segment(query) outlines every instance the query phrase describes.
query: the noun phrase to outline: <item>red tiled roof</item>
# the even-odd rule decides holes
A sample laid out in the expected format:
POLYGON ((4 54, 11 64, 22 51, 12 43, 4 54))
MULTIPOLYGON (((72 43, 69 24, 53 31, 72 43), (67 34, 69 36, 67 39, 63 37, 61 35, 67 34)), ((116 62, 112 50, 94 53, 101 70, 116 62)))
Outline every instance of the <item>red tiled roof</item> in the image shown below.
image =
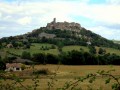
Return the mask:
POLYGON ((7 63, 6 66, 6 68, 13 67, 20 68, 22 64, 20 63, 7 63))

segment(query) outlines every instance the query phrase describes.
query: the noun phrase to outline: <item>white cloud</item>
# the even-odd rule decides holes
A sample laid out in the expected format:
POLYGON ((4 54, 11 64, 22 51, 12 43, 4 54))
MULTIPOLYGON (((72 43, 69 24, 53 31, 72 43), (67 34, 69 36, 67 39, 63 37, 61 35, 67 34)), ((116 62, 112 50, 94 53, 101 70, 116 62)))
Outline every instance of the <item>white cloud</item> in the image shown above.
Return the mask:
POLYGON ((118 5, 92 5, 85 4, 78 6, 75 12, 74 13, 78 14, 78 15, 92 19, 96 21, 105 22, 105 23, 114 24, 120 24, 120 20, 119 15, 120 17, 119 9, 120 11, 120 6, 118 5), (79 10, 81 12, 78 12, 78 8, 79 10))
POLYGON ((0 26, 0 30, 5 29, 7 28, 3 26, 0 26))
MULTIPOLYGON (((116 24, 120 24, 120 20, 119 15, 120 17, 119 9, 120 11, 120 6, 118 5, 113 5, 109 4, 105 5, 90 5, 86 3, 83 2, 88 2, 90 0, 86 0, 84 1, 84 0, 73 2, 72 0, 71 2, 66 0, 62 0, 62 1, 55 0, 53 3, 53 1, 49 2, 29 2, 21 3, 21 5, 19 6, 15 4, 12 5, 7 3, 2 3, 0 4, 2 8, 0 10, 1 10, 9 14, 21 15, 25 16, 27 16, 25 15, 34 17, 36 16, 40 16, 37 18, 41 18, 43 17, 47 18, 51 18, 55 17, 58 18, 59 22, 61 19, 61 21, 66 20, 70 21, 74 19, 71 18, 72 15, 77 15, 85 17, 98 21, 108 23, 116 24)), ((115 0, 117 1, 119 0, 115 0)), ((112 0, 111 1, 112 3, 112 0)))
POLYGON ((19 19, 18 20, 17 22, 22 25, 26 25, 31 23, 31 17, 26 17, 28 16, 24 17, 19 19))
POLYGON ((96 26, 94 27, 88 27, 88 29, 93 31, 93 32, 98 34, 102 36, 103 37, 107 38, 108 39, 112 39, 110 40, 114 39, 119 40, 120 39, 120 35, 118 34, 120 34, 120 30, 113 29, 101 26, 96 26))
POLYGON ((0 19, 2 17, 2 13, 0 13, 0 19))
POLYGON ((12 17, 8 15, 9 16, 7 16, 2 19, 6 20, 10 20, 12 17))
POLYGON ((120 0, 106 0, 108 4, 116 4, 114 5, 120 4, 120 0))
MULTIPOLYGON (((0 17, 4 17, 0 19, 3 19, 0 22, 1 24, 3 20, 4 21, 6 25, 7 22, 11 23, 9 22, 16 24, 15 26, 19 25, 18 26, 18 28, 22 26, 23 28, 31 26, 33 28, 44 26, 49 22, 51 22, 54 17, 58 18, 57 19, 57 21, 63 22, 64 21, 75 22, 76 17, 74 16, 81 17, 85 17, 97 22, 100 22, 110 24, 110 25, 114 24, 120 24, 120 12, 119 14, 120 9, 120 5, 118 5, 118 4, 120 1, 120 0, 107 0, 107 4, 88 4, 89 0, 51 0, 42 1, 41 3, 41 0, 35 0, 35 3, 34 0, 26 0, 19 2, 21 0, 17 0, 19 1, 12 3, 6 2, 2 2, 1 0, 0 7, 0 17), (112 3, 116 3, 116 4, 112 4, 112 3)), ((106 27, 99 27, 95 26, 97 27, 91 28, 91 30, 95 30, 95 32, 101 35, 107 36, 107 37, 114 34, 112 34, 115 29, 109 29, 106 27), (100 30, 103 30, 103 32, 100 32, 100 30)), ((8 23, 8 28, 11 27, 8 23)), ((79 21, 80 24, 83 21, 79 21)), ((117 33, 113 33, 116 35, 116 34, 118 35, 117 33)), ((30 31, 32 30, 31 28, 30 31)))

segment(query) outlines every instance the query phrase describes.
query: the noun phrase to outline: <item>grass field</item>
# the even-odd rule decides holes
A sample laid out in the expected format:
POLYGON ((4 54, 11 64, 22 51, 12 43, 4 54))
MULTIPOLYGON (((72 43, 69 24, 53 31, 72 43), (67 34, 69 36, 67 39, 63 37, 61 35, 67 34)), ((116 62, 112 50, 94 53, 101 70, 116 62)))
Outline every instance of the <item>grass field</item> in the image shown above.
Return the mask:
MULTIPOLYGON (((106 70, 106 71, 108 70, 115 69, 116 71, 110 74, 114 74, 112 75, 116 76, 120 75, 120 66, 110 66, 104 65, 106 66, 102 65, 101 66, 95 65, 96 66, 90 65, 75 66, 69 65, 71 66, 65 65, 35 65, 35 69, 38 70, 43 69, 47 69, 52 72, 56 72, 57 74, 58 75, 54 78, 57 79, 57 80, 58 81, 54 80, 53 79, 54 85, 51 90, 56 90, 56 88, 59 88, 64 86, 66 82, 73 82, 76 80, 74 79, 75 77, 84 76, 89 73, 95 73, 99 70, 106 70), (55 70, 58 69, 57 71, 55 70), (59 66, 59 70, 58 68, 59 66)), ((104 80, 106 80, 106 77, 100 77, 102 76, 98 77, 94 83, 89 83, 88 80, 83 81, 85 82, 78 83, 78 86, 76 87, 80 87, 84 90, 90 90, 92 89, 87 89, 91 87, 93 88, 93 90, 97 90, 98 88, 102 88, 99 90, 112 90, 111 87, 111 83, 112 85, 114 81, 112 80, 110 84, 106 85, 104 80)), ((38 79, 39 81, 39 85, 37 90, 49 90, 47 89, 48 87, 48 82, 52 82, 51 81, 50 77, 54 77, 54 75, 46 75, 48 76, 43 75, 38 79)), ((26 79, 24 83, 23 81, 23 85, 31 85, 29 86, 33 85, 33 83, 31 79, 26 79)), ((8 80, 7 82, 10 83, 12 82, 8 80)), ((69 88, 68 90, 70 90, 69 88)))
MULTIPOLYGON (((59 52, 57 48, 57 47, 56 45, 56 49, 43 50, 39 49, 43 46, 45 47, 49 47, 48 48, 52 46, 52 44, 48 44, 42 43, 44 44, 33 43, 31 47, 29 48, 31 49, 20 49, 8 48, 4 48, 4 51, 8 51, 12 53, 14 53, 18 55, 21 55, 23 51, 27 51, 31 53, 31 54, 38 53, 48 53, 56 55, 60 54, 59 53, 59 52)), ((69 46, 65 46, 61 49, 65 52, 73 50, 80 50, 81 47, 83 50, 88 52, 89 51, 88 47, 82 46, 73 45, 69 46)), ((118 55, 120 55, 120 50, 115 49, 111 48, 107 48, 103 47, 106 51, 108 53, 114 53, 118 55)), ((97 51, 99 48, 100 47, 96 47, 97 51)), ((2 54, 4 54, 3 52, 2 54)))
POLYGON ((41 44, 33 43, 31 47, 29 48, 31 49, 19 49, 9 48, 5 48, 4 51, 8 51, 14 53, 18 55, 21 55, 23 51, 26 51, 32 53, 30 54, 39 53, 50 53, 55 55, 59 55, 57 54, 59 53, 57 49, 53 49, 45 50, 44 51, 40 49, 42 46, 47 47, 51 47, 52 44, 41 44))

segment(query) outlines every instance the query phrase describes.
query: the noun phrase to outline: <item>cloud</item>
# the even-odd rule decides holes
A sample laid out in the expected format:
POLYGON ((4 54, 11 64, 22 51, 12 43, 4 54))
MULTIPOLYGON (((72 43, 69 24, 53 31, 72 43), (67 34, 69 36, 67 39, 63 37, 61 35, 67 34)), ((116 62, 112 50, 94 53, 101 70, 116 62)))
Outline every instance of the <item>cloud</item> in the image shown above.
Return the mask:
POLYGON ((118 5, 120 4, 120 0, 107 0, 105 1, 109 4, 113 4, 118 5))
POLYGON ((116 24, 120 23, 120 17, 119 19, 120 13, 118 13, 120 9, 120 6, 118 5, 108 5, 110 4, 104 5, 105 4, 101 5, 102 4, 98 5, 89 5, 87 2, 90 0, 79 0, 81 1, 76 0, 76 3, 75 1, 67 0, 57 1, 59 0, 54 0, 54 2, 52 1, 46 0, 49 2, 38 2, 40 1, 33 2, 29 2, 21 3, 20 7, 15 4, 14 3, 12 7, 11 4, 6 3, 8 4, 3 3, 1 7, 5 7, 0 9, 9 14, 15 14, 19 16, 20 15, 24 15, 22 16, 28 15, 33 17, 38 16, 38 18, 42 18, 44 17, 52 19, 53 17, 57 17, 58 19, 58 21, 68 20, 69 21, 74 20, 70 17, 73 15, 77 15, 85 17, 92 19, 96 21, 108 23, 116 24), (84 3, 85 2, 87 3, 84 3))
POLYGON ((108 38, 106 39, 111 39, 112 40, 113 39, 120 40, 120 36, 119 33, 120 35, 120 30, 117 30, 115 29, 102 26, 97 26, 95 27, 88 27, 88 29, 93 31, 93 32, 98 34, 102 36, 103 37, 108 38))
POLYGON ((78 12, 78 8, 77 10, 76 8, 74 13, 78 14, 78 15, 86 17, 96 21, 102 22, 110 24, 120 24, 120 17, 119 19, 120 13, 118 13, 120 9, 120 6, 118 5, 90 5, 84 4, 79 6, 78 5, 77 9, 78 7, 80 12, 78 12))
MULTIPOLYGON (((6 28, 14 27, 18 27, 20 31, 24 28, 27 30, 23 32, 30 31, 33 29, 45 26, 49 21, 50 23, 55 16, 59 22, 67 21, 70 22, 76 22, 76 17, 79 18, 84 17, 82 18, 86 18, 86 20, 85 21, 81 19, 81 21, 79 21, 77 20, 78 23, 81 23, 86 21, 88 23, 84 23, 85 26, 83 27, 90 26, 94 26, 94 29, 93 27, 90 29, 96 30, 95 32, 108 38, 107 34, 108 35, 114 35, 110 33, 114 31, 115 31, 117 25, 117 30, 119 30, 120 20, 120 16, 119 9, 120 11, 120 6, 119 4, 120 0, 106 0, 107 3, 103 4, 96 4, 98 3, 93 4, 89 4, 89 1, 91 0, 42 0, 44 1, 40 0, 17 0, 10 2, 9 0, 7 1, 1 1, 0 6, 0 17, 3 17, 1 18, 0 19, 0 24, 4 25, 2 26, 6 25, 6 28), (99 30, 104 30, 104 32, 99 32, 99 30), (90 21, 87 21, 87 18, 90 20, 90 21), (94 22, 94 23, 89 22, 91 21, 94 22), (104 26, 103 24, 104 22, 104 26), (30 27, 32 28, 29 28, 30 27), (109 28, 110 27, 112 28, 109 28)), ((16 29, 11 28, 11 31, 13 31, 16 29)), ((119 34, 115 33, 114 33, 116 37, 119 34)), ((110 36, 109 38, 111 38, 110 36)))
POLYGON ((31 23, 31 17, 26 17, 28 16, 21 18, 17 20, 18 23, 22 25, 26 25, 31 23))
POLYGON ((0 19, 2 17, 2 13, 0 13, 0 19))

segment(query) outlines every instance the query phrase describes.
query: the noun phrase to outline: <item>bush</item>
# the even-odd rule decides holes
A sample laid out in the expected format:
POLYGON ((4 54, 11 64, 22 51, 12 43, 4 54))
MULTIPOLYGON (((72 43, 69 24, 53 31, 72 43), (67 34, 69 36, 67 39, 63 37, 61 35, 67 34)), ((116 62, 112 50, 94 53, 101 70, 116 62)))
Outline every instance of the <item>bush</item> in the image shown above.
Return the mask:
POLYGON ((52 54, 48 54, 46 55, 47 63, 50 64, 58 64, 58 60, 57 56, 56 56, 52 54))
POLYGON ((33 74, 37 74, 46 75, 50 74, 50 71, 48 69, 44 68, 39 70, 38 70, 34 72, 33 73, 33 74))
POLYGON ((36 62, 40 64, 46 64, 46 55, 43 53, 36 53, 34 54, 33 55, 32 59, 35 63, 36 62))
POLYGON ((51 49, 56 49, 56 46, 55 45, 51 45, 51 49))
POLYGON ((31 55, 30 52, 28 52, 24 51, 23 53, 22 51, 22 56, 20 56, 24 59, 31 59, 31 55))
POLYGON ((1 59, 0 61, 0 70, 5 70, 6 69, 6 65, 1 59))

